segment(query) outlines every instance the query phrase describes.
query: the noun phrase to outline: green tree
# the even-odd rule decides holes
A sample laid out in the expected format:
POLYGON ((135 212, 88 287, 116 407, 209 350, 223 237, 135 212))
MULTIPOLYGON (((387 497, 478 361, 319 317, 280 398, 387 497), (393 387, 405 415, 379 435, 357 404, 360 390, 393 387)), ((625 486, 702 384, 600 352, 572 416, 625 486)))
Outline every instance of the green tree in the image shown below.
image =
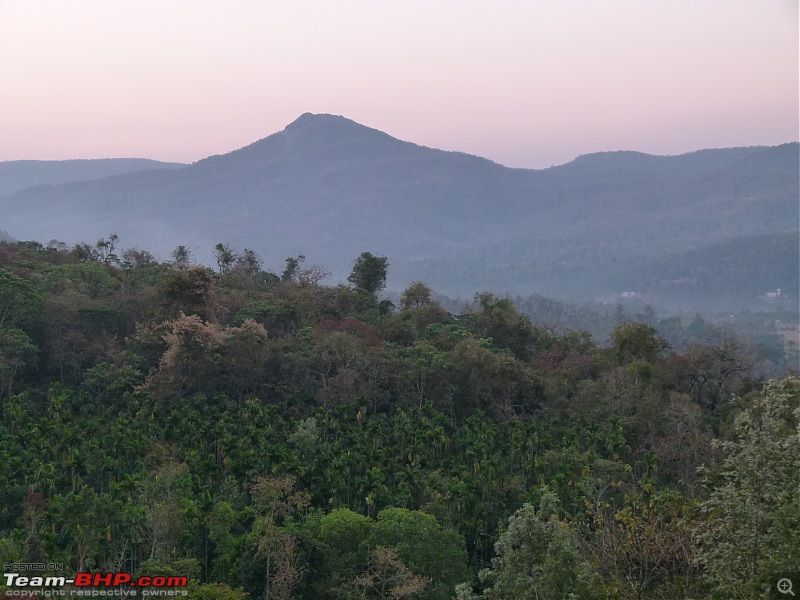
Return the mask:
POLYGON ((119 264, 119 258, 116 252, 119 238, 117 234, 112 234, 107 238, 101 238, 96 244, 94 254, 96 260, 105 264, 119 264))
POLYGON ((164 273, 158 286, 158 291, 161 297, 161 303, 167 316, 176 317, 181 313, 190 314, 197 314, 206 319, 213 320, 214 316, 216 303, 215 284, 213 276, 206 268, 199 265, 182 266, 177 264, 164 273))
POLYGON ((717 441, 716 446, 724 455, 720 483, 714 486, 710 474, 706 484, 712 485, 709 499, 701 504, 704 520, 696 533, 699 561, 705 568, 708 581, 720 597, 739 599, 762 597, 768 592, 772 578, 777 573, 795 570, 800 561, 800 504, 796 495, 800 487, 800 378, 791 378, 778 382, 770 382, 756 399, 754 405, 735 418, 735 438, 729 441, 717 441))
POLYGON ((298 270, 305 260, 305 256, 301 254, 296 257, 288 257, 286 260, 286 265, 282 273, 281 278, 284 281, 295 281, 296 279, 298 270))
POLYGON ((376 546, 384 546, 395 550, 400 560, 414 573, 432 580, 421 597, 432 600, 451 600, 456 585, 467 578, 467 557, 463 538, 455 530, 441 526, 433 516, 420 511, 412 511, 400 508, 390 508, 380 512, 373 527, 372 540, 376 546))
POLYGON ((686 353, 687 367, 686 377, 689 384, 689 393, 697 403, 716 414, 728 406, 734 394, 739 392, 747 375, 752 372, 753 357, 748 356, 740 341, 727 331, 724 339, 714 344, 693 344, 686 353))
POLYGON ((382 374, 381 363, 381 348, 371 345, 375 342, 370 337, 370 330, 364 325, 352 320, 354 326, 349 329, 346 321, 335 325, 343 330, 318 328, 314 335, 312 372, 318 380, 320 387, 318 395, 323 404, 329 405, 341 402, 351 402, 359 396, 366 396, 374 393, 379 379, 382 374), (363 333, 359 328, 364 327, 363 333))
POLYGON ((368 568, 367 560, 369 555, 369 543, 372 527, 374 523, 371 519, 345 508, 339 508, 324 516, 319 521, 319 527, 316 537, 324 544, 326 568, 323 570, 331 575, 326 583, 327 590, 341 589, 363 572, 368 568))
POLYGON ((582 559, 579 552, 576 537, 569 525, 558 518, 558 505, 556 496, 550 492, 544 492, 538 512, 531 504, 526 504, 509 518, 507 529, 500 536, 495 545, 496 556, 492 560, 491 567, 481 572, 480 579, 489 584, 484 593, 483 598, 495 600, 525 600, 583 598, 596 598, 596 579, 589 567, 582 559))
POLYGON ((44 303, 44 296, 25 280, 11 273, 5 269, 0 268, 0 327, 7 327, 12 326, 26 319, 35 313, 44 303))
POLYGON ((537 383, 530 372, 523 363, 507 353, 497 353, 488 348, 489 340, 469 338, 458 343, 449 357, 460 388, 456 396, 457 410, 467 414, 477 409, 489 410, 500 419, 506 420, 524 411, 533 409, 541 400, 537 383))
POLYGON ((50 509, 52 518, 60 524, 59 530, 62 535, 67 535, 75 548, 76 568, 81 571, 107 564, 98 562, 102 547, 112 540, 112 524, 122 508, 107 495, 97 495, 93 489, 83 485, 78 492, 54 496, 50 509))
POLYGON ((237 515, 230 502, 220 501, 214 503, 206 521, 209 539, 214 545, 214 557, 212 575, 213 581, 228 581, 234 578, 235 565, 240 549, 241 537, 236 535, 233 530, 236 524, 237 515))
POLYGON ((0 400, 12 394, 14 381, 18 371, 33 360, 38 350, 24 331, 14 328, 10 329, 0 328, 0 400))
POLYGON ((407 399, 412 403, 422 406, 425 400, 437 401, 446 397, 447 387, 447 373, 450 366, 446 359, 445 354, 439 351, 431 344, 425 341, 416 341, 413 345, 402 350, 402 361, 398 363, 397 386, 402 398, 407 399))
POLYGON ((479 337, 489 339, 493 348, 508 350, 517 358, 521 360, 526 360, 530 358, 536 346, 546 341, 544 332, 535 329, 527 316, 519 314, 510 300, 506 298, 500 298, 489 293, 476 294, 476 300, 480 308, 476 315, 476 325, 475 332, 479 337))
POLYGON ((401 307, 403 312, 400 316, 400 323, 412 323, 416 335, 422 334, 428 326, 438 323, 446 323, 450 318, 450 314, 437 303, 432 300, 430 288, 421 282, 413 282, 401 295, 401 307))
POLYGON ((223 275, 227 274, 234 266, 238 258, 236 254, 231 248, 229 244, 218 243, 215 247, 213 253, 218 266, 219 273, 223 275))
POLYGON ((414 281, 401 293, 401 307, 405 310, 411 310, 418 309, 426 305, 431 303, 431 289, 421 281, 414 281))
POLYGON ((619 502, 598 499, 593 505, 588 507, 589 521, 587 536, 587 547, 609 587, 623 600, 691 598, 697 591, 698 579, 691 538, 694 521, 693 503, 685 499, 677 492, 671 490, 655 491, 651 484, 640 483, 619 502))
POLYGON ((293 595, 293 590, 300 579, 302 571, 298 556, 296 538, 281 526, 287 517, 306 508, 309 501, 308 493, 294 491, 295 480, 293 476, 275 477, 262 477, 257 478, 251 490, 254 511, 256 516, 253 526, 253 535, 256 545, 256 555, 266 563, 264 600, 289 600, 293 595))
POLYGON ((668 347, 666 341, 658 335, 657 331, 652 327, 643 323, 633 322, 626 322, 616 326, 611 335, 612 351, 619 365, 637 361, 644 361, 653 364, 668 347))
POLYGON ((190 264, 192 260, 191 256, 192 250, 183 245, 178 245, 170 254, 173 264, 177 266, 181 266, 185 267, 190 264))
POLYGON ((146 536, 150 546, 149 559, 158 563, 167 564, 175 560, 180 538, 187 525, 186 500, 191 496, 191 474, 187 464, 167 460, 150 474, 150 476, 139 484, 139 498, 145 506, 146 536))
POLYGON ((356 260, 348 279, 355 289, 373 297, 385 287, 386 283, 388 264, 388 259, 383 256, 375 256, 369 252, 363 252, 356 260))

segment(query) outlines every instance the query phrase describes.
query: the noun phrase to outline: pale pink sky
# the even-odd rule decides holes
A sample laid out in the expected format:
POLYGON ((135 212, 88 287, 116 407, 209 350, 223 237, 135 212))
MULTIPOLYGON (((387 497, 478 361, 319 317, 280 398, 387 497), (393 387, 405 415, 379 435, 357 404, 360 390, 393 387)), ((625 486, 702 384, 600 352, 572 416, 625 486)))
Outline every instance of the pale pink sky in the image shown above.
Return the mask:
POLYGON ((233 150, 281 129, 305 111, 340 114, 405 140, 429 146, 480 155, 510 166, 545 167, 594 151, 629 149, 658 154, 673 154, 709 147, 777 144, 798 139, 798 0, 189 0, 0 0, 0 160, 135 157, 186 162, 233 150))

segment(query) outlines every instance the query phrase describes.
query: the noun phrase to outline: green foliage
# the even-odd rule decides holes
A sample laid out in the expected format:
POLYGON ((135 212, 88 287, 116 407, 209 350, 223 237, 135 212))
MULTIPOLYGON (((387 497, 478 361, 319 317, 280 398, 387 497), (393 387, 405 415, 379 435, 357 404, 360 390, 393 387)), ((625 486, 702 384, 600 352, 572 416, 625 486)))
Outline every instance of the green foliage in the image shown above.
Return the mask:
POLYGON ((480 575, 481 581, 488 585, 482 597, 499 600, 537 600, 541 598, 599 598, 597 581, 589 566, 581 558, 578 547, 577 537, 568 524, 558 519, 558 508, 556 495, 546 491, 541 498, 541 505, 538 511, 530 504, 525 504, 509 518, 507 528, 500 536, 495 545, 496 556, 492 560, 491 568, 482 571, 480 575))
POLYGON ((339 586, 353 579, 367 568, 367 559, 369 552, 370 537, 373 526, 373 521, 346 508, 339 508, 321 518, 317 537, 326 546, 326 558, 330 572, 334 579, 334 587, 339 586))
POLYGON ((179 263, 163 275, 159 287, 159 293, 162 298, 162 304, 166 316, 176 317, 181 313, 190 314, 197 314, 206 319, 210 319, 214 313, 215 305, 215 283, 211 275, 205 268, 197 265, 183 266, 179 263))
POLYGON ((626 322, 617 326, 611 334, 612 351, 619 364, 627 364, 634 361, 645 361, 652 363, 656 361, 668 347, 665 341, 659 337, 655 328, 644 323, 632 322, 626 322))
POLYGON ((305 256, 301 255, 295 257, 290 257, 286 259, 286 265, 280 279, 286 281, 291 281, 296 279, 298 270, 305 260, 305 256))
POLYGON ((547 338, 544 332, 536 331, 527 317, 518 314, 510 300, 497 297, 488 293, 475 295, 480 309, 476 316, 474 333, 479 337, 490 339, 492 347, 509 351, 513 356, 521 360, 528 360, 536 347, 542 345, 544 341, 536 338, 547 338))
POLYGON ((373 297, 385 287, 388 267, 388 259, 383 256, 376 256, 368 252, 363 252, 356 260, 348 279, 355 289, 373 297))
POLYGON ((524 363, 505 353, 498 353, 491 350, 491 340, 468 338, 456 345, 450 357, 457 375, 460 392, 455 399, 461 414, 466 414, 478 409, 489 411, 498 418, 504 420, 535 409, 540 401, 540 392, 534 373, 526 369, 524 363))
POLYGON ((14 328, 0 328, 0 400, 12 394, 15 377, 21 368, 32 362, 37 353, 38 349, 24 331, 14 328))
POLYGON ((196 580, 192 580, 185 589, 193 600, 247 600, 248 594, 242 590, 232 588, 225 584, 218 583, 208 584, 203 584, 196 580))
POLYGON ((112 546, 116 542, 124 543, 124 540, 115 540, 117 534, 124 534, 117 525, 122 512, 119 501, 106 494, 99 495, 90 487, 83 485, 77 493, 73 492, 54 496, 49 507, 51 518, 58 523, 60 535, 67 536, 75 549, 74 563, 79 571, 94 569, 102 566, 95 563, 95 557, 102 554, 101 546, 106 545, 112 546))
POLYGON ((11 327, 26 320, 38 310, 44 302, 44 296, 25 280, 0 267, 0 327, 11 327))
POLYGON ((421 281, 416 281, 409 285, 401 294, 401 307, 405 310, 414 310, 419 309, 426 305, 431 303, 431 289, 421 281))
POLYGON ((467 577, 467 557, 463 540, 457 532, 449 528, 442 527, 432 515, 400 508, 388 508, 379 513, 372 532, 372 543, 377 546, 382 546, 394 549, 399 557, 414 573, 430 578, 431 582, 420 597, 432 599, 449 600, 452 596, 455 585, 467 577))
MULTIPOLYGON (((534 589, 548 597, 594 596, 600 588, 608 597, 698 598, 711 589, 724 596, 725 560, 732 559, 760 583, 786 560, 795 560, 797 510, 766 478, 796 489, 796 381, 770 385, 767 396, 746 393, 761 384, 748 346, 709 322, 671 323, 681 347, 671 351, 652 327, 655 317, 646 310, 613 332, 611 348, 599 347, 587 332, 549 330, 520 315, 511 300, 484 294, 470 313, 449 314, 420 282, 404 292, 400 311, 378 305, 374 283, 386 279, 381 256, 349 286, 320 286, 322 271, 297 263, 285 281, 264 272, 256 255, 236 254, 220 273, 187 264, 157 264, 146 252, 86 247, 74 251, 26 244, 0 247, 0 279, 13 307, 0 329, 0 553, 12 560, 52 560, 98 570, 187 575, 197 597, 327 599, 387 595, 451 599, 459 582, 473 581, 487 568, 481 597, 523 597, 534 589), (707 462, 705 488, 698 485, 696 469, 707 462), (757 559, 739 550, 759 542, 757 559), (714 431, 722 440, 710 448, 714 431)), ((468 585, 459 587, 459 597, 477 596, 468 585)), ((561 310, 539 301, 539 310, 561 310)))
POLYGON ((587 534, 587 548, 608 588, 621 599, 660 598, 665 600, 690 597, 699 588, 691 535, 696 523, 693 503, 673 490, 656 491, 649 483, 634 484, 618 481, 615 485, 626 494, 621 498, 610 494, 588 507, 587 534))
POLYGON ((51 271, 43 283, 48 291, 65 293, 65 291, 70 290, 94 300, 109 297, 117 289, 118 282, 110 266, 93 260, 84 263, 64 265, 56 271, 51 271))
POLYGON ((370 553, 368 570, 351 582, 349 588, 356 593, 358 598, 381 600, 401 600, 418 596, 423 593, 429 582, 427 578, 417 575, 403 563, 396 551, 379 545, 370 553))
POLYGON ((791 378, 781 382, 772 382, 754 399, 753 406, 736 417, 734 439, 716 443, 724 457, 717 485, 709 474, 708 484, 713 485, 708 499, 701 504, 704 520, 696 533, 699 561, 704 566, 707 578, 718 597, 749 598, 768 593, 774 575, 795 569, 800 560, 800 505, 797 500, 797 491, 800 487, 800 380, 791 378))

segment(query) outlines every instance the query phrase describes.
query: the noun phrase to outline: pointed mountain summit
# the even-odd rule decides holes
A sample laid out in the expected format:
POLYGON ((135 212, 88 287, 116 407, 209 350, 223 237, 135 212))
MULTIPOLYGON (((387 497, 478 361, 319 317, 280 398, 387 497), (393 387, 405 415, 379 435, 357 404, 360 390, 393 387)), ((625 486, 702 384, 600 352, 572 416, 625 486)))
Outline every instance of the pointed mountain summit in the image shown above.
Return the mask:
POLYGON ((382 132, 372 129, 340 116, 321 114, 305 113, 290 123, 282 130, 233 152, 207 159, 212 161, 224 157, 238 160, 244 157, 254 156, 279 152, 284 153, 313 146, 323 150, 344 142, 350 143, 357 148, 359 144, 368 144, 376 135, 383 141, 398 141, 382 132))
POLYGON ((315 141, 337 139, 350 139, 364 142, 369 140, 398 141, 391 136, 379 130, 366 126, 340 115, 304 113, 294 121, 287 125, 278 135, 283 134, 291 139, 301 139, 305 141, 315 141))
POLYGON ((660 157, 631 152, 594 154, 561 166, 540 170, 510 169, 482 158, 415 145, 340 116, 306 113, 278 132, 242 148, 177 169, 144 171, 96 180, 25 190, 0 199, 0 227, 17 239, 93 241, 114 231, 127 246, 137 245, 165 256, 179 243, 194 248, 198 258, 211 264, 211 250, 218 241, 259 252, 268 267, 277 268, 287 256, 306 255, 311 263, 323 264, 343 280, 356 256, 366 250, 390 257, 390 283, 400 288, 408 279, 423 278, 444 292, 468 294, 484 288, 502 292, 566 294, 585 289, 582 279, 588 275, 602 280, 603 263, 622 264, 671 252, 681 252, 743 236, 761 236, 795 231, 798 220, 797 143, 771 148, 711 150, 674 157, 660 157))
POLYGON ((419 153, 428 154, 441 152, 399 140, 379 130, 365 126, 342 116, 323 114, 304 113, 281 131, 227 154, 210 157, 196 163, 203 166, 225 164, 236 162, 240 164, 248 163, 254 166, 271 162, 286 163, 298 160, 308 162, 312 160, 321 161, 329 166, 331 162, 343 164, 357 160, 373 162, 383 159, 395 160, 399 157, 410 157, 419 153))

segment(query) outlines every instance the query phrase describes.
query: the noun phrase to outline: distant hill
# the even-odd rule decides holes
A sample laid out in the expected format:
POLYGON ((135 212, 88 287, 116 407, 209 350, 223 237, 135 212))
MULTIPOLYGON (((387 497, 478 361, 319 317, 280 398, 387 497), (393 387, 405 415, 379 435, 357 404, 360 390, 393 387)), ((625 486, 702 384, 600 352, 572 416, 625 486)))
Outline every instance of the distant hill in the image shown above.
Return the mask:
POLYGON ((411 266, 401 265, 403 275, 438 282, 440 288, 468 298, 476 290, 488 290, 511 296, 536 294, 582 302, 593 301, 616 303, 628 293, 641 298, 642 303, 675 309, 700 310, 724 310, 765 309, 762 294, 779 288, 785 291, 783 304, 791 301, 796 308, 800 281, 799 239, 797 232, 764 236, 746 236, 693 249, 659 256, 639 255, 596 259, 570 263, 550 262, 490 263, 486 260, 464 260, 456 259, 420 261, 411 266))
POLYGON ((781 303, 797 308, 800 304, 797 293, 800 289, 800 270, 798 256, 800 252, 800 232, 736 238, 683 252, 654 258, 626 269, 618 268, 607 276, 617 281, 620 289, 631 290, 658 298, 665 304, 686 304, 684 299, 695 298, 703 302, 702 308, 718 310, 741 303, 742 299, 749 299, 746 308, 765 308, 764 293, 782 289, 781 303))
MULTIPOLYGON (((27 189, 0 200, 1 226, 19 238, 91 242, 114 231, 125 245, 141 245, 165 255, 179 243, 195 248, 200 259, 211 262, 211 247, 219 241, 256 250, 268 266, 277 267, 285 257, 304 253, 310 262, 325 265, 343 279, 357 254, 366 250, 390 257, 390 285, 397 288, 420 276, 445 294, 468 295, 480 288, 525 295, 541 293, 565 297, 596 297, 618 291, 620 271, 649 261, 739 239, 796 233, 798 226, 798 144, 703 151, 661 158, 631 151, 585 155, 567 164, 543 170, 510 169, 479 157, 421 147, 337 116, 305 114, 281 131, 232 153, 211 157, 183 168, 139 171, 98 180, 27 189)), ((791 270, 799 259, 793 254, 777 259, 791 270)))
POLYGON ((27 160, 0 162, 0 196, 11 194, 32 186, 45 184, 54 185, 70 182, 101 179, 110 176, 151 169, 178 168, 186 166, 179 163, 168 163, 145 159, 120 158, 116 159, 69 160, 53 161, 27 160))

